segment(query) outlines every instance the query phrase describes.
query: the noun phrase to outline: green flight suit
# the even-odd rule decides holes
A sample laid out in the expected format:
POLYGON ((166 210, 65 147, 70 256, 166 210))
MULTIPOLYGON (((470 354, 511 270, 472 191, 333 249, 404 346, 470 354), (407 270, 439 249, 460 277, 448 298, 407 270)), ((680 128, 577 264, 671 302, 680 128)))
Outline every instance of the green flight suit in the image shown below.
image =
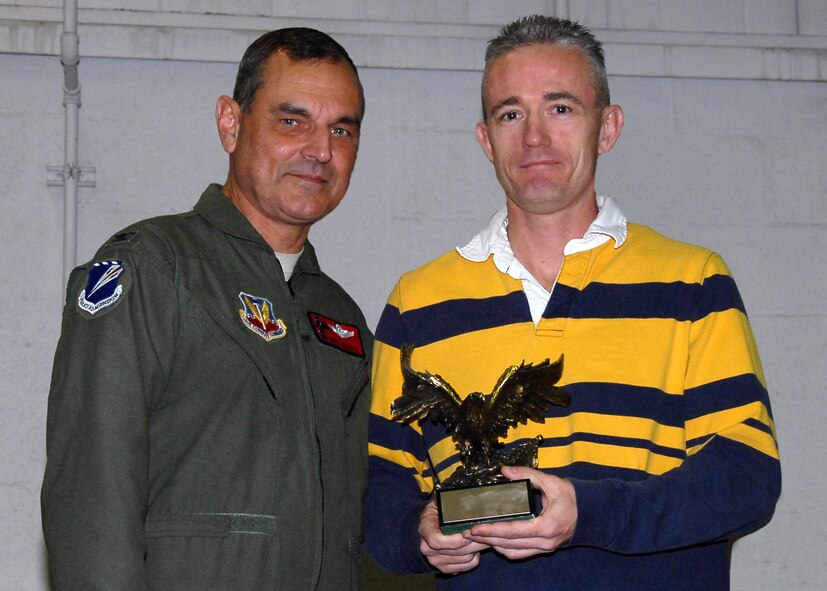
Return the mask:
POLYGON ((209 186, 192 212, 143 221, 112 237, 90 263, 72 272, 49 396, 46 469, 42 493, 42 519, 51 572, 57 590, 333 590, 356 589, 361 548, 361 506, 365 489, 371 336, 360 310, 342 288, 320 271, 312 246, 307 243, 289 282, 285 282, 274 252, 215 184, 209 186), (98 288, 111 290, 109 298, 97 301, 98 288))

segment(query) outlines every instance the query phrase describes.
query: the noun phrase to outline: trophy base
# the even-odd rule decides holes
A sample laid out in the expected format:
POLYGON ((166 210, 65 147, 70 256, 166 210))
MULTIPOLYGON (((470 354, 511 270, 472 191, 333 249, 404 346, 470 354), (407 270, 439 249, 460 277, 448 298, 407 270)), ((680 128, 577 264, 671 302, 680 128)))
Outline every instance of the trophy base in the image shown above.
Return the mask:
POLYGON ((462 532, 479 523, 535 518, 538 513, 538 504, 528 479, 518 480, 486 485, 452 489, 437 489, 436 494, 436 503, 438 509, 440 530, 447 535, 462 532))

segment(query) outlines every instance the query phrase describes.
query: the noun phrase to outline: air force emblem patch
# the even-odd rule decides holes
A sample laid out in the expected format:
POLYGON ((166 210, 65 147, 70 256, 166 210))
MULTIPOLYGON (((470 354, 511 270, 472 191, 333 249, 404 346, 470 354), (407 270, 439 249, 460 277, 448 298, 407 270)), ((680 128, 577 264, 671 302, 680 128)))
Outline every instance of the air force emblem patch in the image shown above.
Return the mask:
POLYGON ((275 317, 272 311, 272 304, 268 299, 251 295, 240 291, 239 296, 243 307, 238 311, 242 321, 247 328, 268 342, 285 336, 287 328, 283 321, 275 317))
POLYGON ((125 267, 121 261, 101 261, 93 264, 88 273, 86 287, 81 292, 78 298, 78 307, 92 315, 118 301, 124 291, 120 279, 125 267))

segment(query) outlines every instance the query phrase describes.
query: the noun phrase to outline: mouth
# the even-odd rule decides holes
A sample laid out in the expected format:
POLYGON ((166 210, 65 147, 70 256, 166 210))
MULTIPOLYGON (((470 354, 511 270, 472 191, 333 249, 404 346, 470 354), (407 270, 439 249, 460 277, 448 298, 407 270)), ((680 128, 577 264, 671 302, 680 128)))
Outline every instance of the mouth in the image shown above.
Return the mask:
POLYGON ((546 167, 557 166, 561 164, 559 161, 551 159, 539 159, 525 162, 520 164, 520 168, 531 169, 529 168, 546 167))
POLYGON ((292 172, 294 173, 288 173, 288 176, 292 176, 302 181, 313 184, 325 184, 329 182, 328 178, 322 175, 310 173, 292 172))

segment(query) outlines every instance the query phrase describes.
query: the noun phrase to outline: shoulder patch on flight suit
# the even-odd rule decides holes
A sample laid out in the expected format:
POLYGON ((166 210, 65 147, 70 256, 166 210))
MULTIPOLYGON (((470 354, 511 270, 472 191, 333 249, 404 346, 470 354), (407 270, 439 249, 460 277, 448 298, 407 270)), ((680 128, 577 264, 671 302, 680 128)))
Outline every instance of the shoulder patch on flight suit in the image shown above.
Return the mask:
POLYGON ((125 270, 123 262, 115 260, 101 261, 93 263, 88 272, 86 286, 80 293, 77 301, 80 308, 92 315, 116 303, 124 293, 124 286, 121 281, 121 277, 125 270))
POLYGON ((353 355, 364 358, 365 354, 358 327, 354 325, 341 323, 320 314, 312 312, 308 312, 312 328, 318 339, 323 343, 353 355))
POLYGON ((275 316, 272 310, 272 304, 267 298, 250 295, 242 291, 238 295, 243 307, 238 311, 242 321, 247 328, 268 342, 285 337, 287 328, 284 322, 275 316))

